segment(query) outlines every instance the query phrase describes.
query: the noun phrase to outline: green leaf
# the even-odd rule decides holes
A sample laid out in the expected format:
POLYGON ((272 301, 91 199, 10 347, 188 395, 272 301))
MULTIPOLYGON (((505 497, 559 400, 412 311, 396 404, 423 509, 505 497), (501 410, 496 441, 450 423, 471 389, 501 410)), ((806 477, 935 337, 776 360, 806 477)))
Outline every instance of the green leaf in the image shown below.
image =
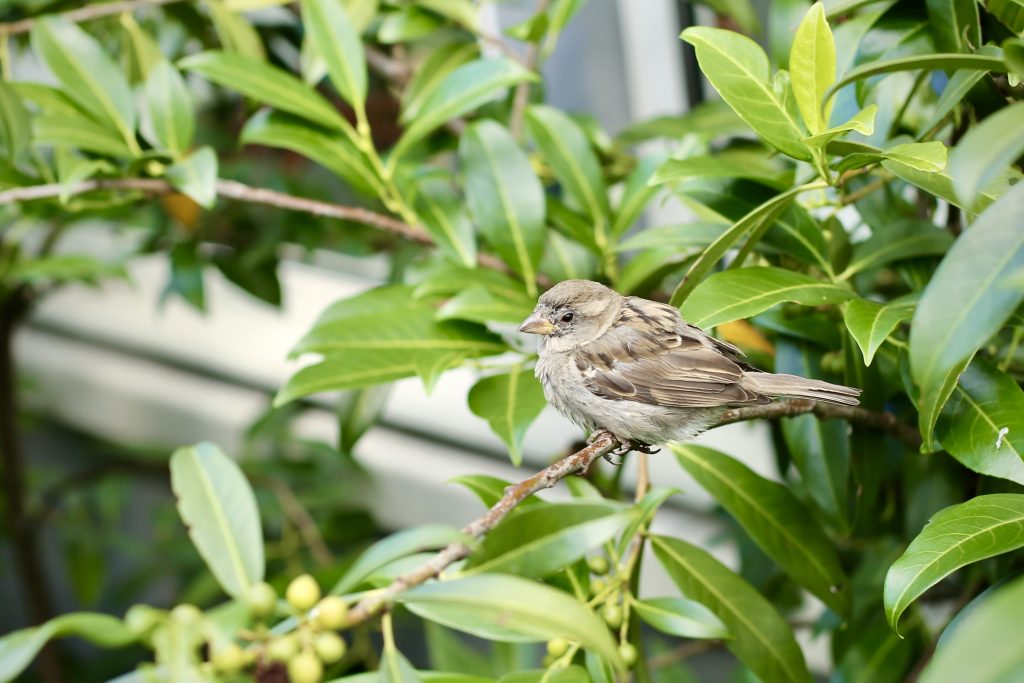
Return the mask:
POLYGON ((147 139, 156 147, 168 150, 176 156, 184 154, 192 145, 195 125, 192 98, 183 78, 176 68, 167 61, 161 61, 152 66, 145 84, 143 105, 144 119, 143 132, 147 139))
POLYGON ((419 616, 486 639, 516 642, 533 642, 562 637, 593 650, 612 663, 620 672, 626 669, 606 626, 584 605, 564 592, 530 580, 498 574, 482 574, 463 578, 424 584, 402 594, 397 599, 419 616))
POLYGON ((957 195, 968 210, 973 210, 981 192, 989 187, 993 181, 1024 153, 1024 102, 1016 102, 985 118, 979 125, 970 127, 951 155, 949 169, 957 195))
POLYGON ((478 8, 471 0, 419 0, 419 6, 438 14, 472 31, 476 28, 478 8))
POLYGON ((56 88, 38 83, 26 82, 8 82, 16 95, 29 102, 33 102, 41 111, 77 116, 83 115, 81 109, 66 95, 56 88))
POLYGON ((850 132, 856 132, 868 136, 872 135, 874 131, 874 122, 878 108, 876 104, 871 104, 860 111, 846 122, 830 128, 805 139, 805 143, 813 147, 823 149, 833 140, 850 132))
POLYGON ((523 291, 514 298, 506 298, 498 295, 485 286, 479 285, 464 290, 444 304, 438 312, 438 320, 459 319, 483 323, 492 322, 521 323, 532 311, 535 303, 523 291))
POLYGON ((804 122, 812 135, 816 135, 827 129, 832 105, 825 102, 825 94, 834 81, 836 74, 836 54, 834 40, 821 3, 817 2, 810 8, 797 29, 792 43, 789 64, 794 96, 804 122))
POLYGON ((439 32, 444 22, 438 17, 415 6, 398 7, 396 11, 384 13, 377 29, 376 36, 377 42, 385 45, 411 42, 423 39, 432 34, 439 32))
POLYGON ((417 118, 422 112, 424 103, 448 74, 458 67, 477 57, 479 49, 476 43, 471 41, 456 41, 432 51, 414 71, 402 94, 402 106, 400 122, 407 124, 417 118))
POLYGON ((659 192, 660 188, 650 186, 650 180, 663 161, 663 154, 650 154, 639 159, 635 167, 626 179, 622 195, 617 206, 611 230, 613 236, 619 237, 629 230, 640 216, 652 198, 659 192))
POLYGON ((1024 579, 1017 578, 997 590, 963 618, 963 622, 948 639, 944 636, 920 677, 920 683, 957 683, 964 680, 973 683, 1019 683, 1024 669, 1024 632, 1019 628, 1021 607, 1024 602, 1024 579))
POLYGON ((24 671, 47 642, 53 639, 71 636, 79 637, 106 648, 118 648, 137 641, 137 636, 124 625, 120 620, 105 614, 85 612, 64 614, 41 625, 10 632, 0 638, 0 682, 13 681, 20 673, 24 671))
POLYGON ((218 160, 212 148, 205 146, 200 148, 181 161, 167 168, 166 177, 176 188, 191 198, 198 204, 205 208, 211 208, 217 199, 218 160))
POLYGON ((805 135, 802 128, 770 83, 768 59, 763 50, 751 39, 733 32, 711 27, 691 27, 683 31, 681 38, 694 45, 701 70, 724 99, 766 142, 795 159, 808 160, 811 156, 802 141, 805 135))
POLYGON ((1017 219, 1024 214, 1024 185, 1017 185, 989 207, 954 244, 935 272, 925 289, 913 319, 909 342, 911 374, 921 391, 919 405, 921 434, 927 447, 931 443, 933 426, 956 381, 950 381, 950 373, 958 367, 962 368, 981 345, 995 333, 1018 306, 1024 294, 1019 288, 1005 286, 1000 280, 1024 267, 1024 233, 1017 229, 1017 219))
POLYGON ((441 251, 453 261, 469 268, 475 268, 477 259, 476 254, 476 241, 473 227, 462 201, 449 182, 438 175, 425 177, 417 183, 417 193, 415 203, 415 208, 425 227, 434 239, 441 251))
POLYGON ((499 254, 523 279, 531 296, 536 296, 536 270, 544 244, 546 207, 543 188, 528 159, 507 130, 495 121, 482 120, 468 127, 460 140, 459 155, 465 179, 464 189, 469 209, 481 232, 499 254))
POLYGON ((738 461, 715 450, 701 446, 676 444, 671 447, 677 460, 716 501, 725 508, 747 532, 753 541, 788 574, 840 614, 849 613, 850 596, 846 586, 847 582, 833 544, 802 503, 784 486, 761 477, 738 461))
POLYGON ((831 680, 835 683, 899 683, 906 680, 906 675, 916 653, 916 644, 911 640, 903 639, 891 630, 882 619, 872 619, 868 627, 859 631, 839 662, 835 674, 831 680))
POLYGON ((94 283, 105 277, 127 278, 127 273, 120 264, 103 262, 87 255, 77 254, 56 254, 36 259, 23 258, 16 261, 4 275, 5 280, 30 284, 78 282, 94 283))
POLYGON ((932 130, 941 123, 943 119, 953 111, 976 85, 986 77, 986 71, 957 71, 950 78, 943 89, 939 98, 934 107, 931 118, 926 125, 922 126, 920 130, 925 131, 932 130))
POLYGON ((1013 379, 984 359, 976 357, 961 375, 936 424, 936 434, 944 449, 967 467, 979 473, 1011 480, 1024 485, 1024 393, 1013 379))
POLYGON ((619 251, 625 252, 642 249, 703 249, 720 237, 730 226, 724 223, 702 222, 697 222, 650 227, 637 232, 619 245, 619 251))
POLYGON ((399 652, 395 647, 386 645, 382 651, 380 665, 378 671, 379 683, 421 683, 421 679, 416 670, 406 657, 399 652))
POLYGON ((797 272, 774 267, 750 267, 716 273, 707 278, 694 289, 693 296, 686 300, 681 309, 684 316, 690 323, 699 327, 713 327, 726 322, 753 316, 783 302, 793 302, 807 306, 817 306, 844 301, 855 296, 850 290, 797 272))
POLYGON ((670 303, 675 306, 682 306, 689 296, 716 264, 735 244, 739 239, 749 232, 758 233, 769 227, 794 199, 800 193, 810 188, 810 186, 799 186, 769 199, 751 210, 734 224, 707 248, 690 268, 673 293, 670 303))
POLYGON ((363 46, 358 33, 355 29, 341 0, 303 0, 303 24, 315 49, 325 61, 331 81, 339 93, 356 110, 358 119, 362 121, 365 117, 365 103, 367 92, 367 74, 363 46))
POLYGON ((32 42, 35 53, 40 56, 59 80, 70 97, 105 129, 115 132, 134 154, 139 152, 135 137, 136 114, 131 90, 124 74, 104 51, 97 41, 72 22, 58 15, 41 18, 32 25, 32 42))
POLYGON ((750 585, 702 549, 678 539, 661 536, 651 536, 651 543, 655 554, 672 579, 684 594, 708 607, 725 625, 733 637, 725 643, 735 656, 767 683, 784 682, 808 683, 812 680, 791 629, 773 606, 750 585))
MULTIPOLYGON (((391 153, 389 164, 393 164, 415 143, 445 123, 462 115, 496 98, 512 86, 521 82, 536 80, 536 76, 516 62, 503 58, 475 60, 461 65, 446 75, 424 102, 418 115, 412 119, 391 153)), ((493 127, 499 124, 489 122, 493 127)))
POLYGON ((266 54, 258 32, 245 16, 239 13, 229 10, 223 0, 209 0, 206 4, 210 17, 219 39, 225 51, 242 55, 262 61, 266 60, 266 54))
POLYGON ((351 453, 356 444, 369 429, 378 423, 390 395, 391 385, 383 384, 345 392, 339 398, 336 409, 338 420, 338 449, 343 453, 351 453))
POLYGON ((947 52, 971 53, 982 46, 979 14, 976 0, 927 0, 926 4, 931 32, 935 37, 935 42, 938 49, 947 52))
POLYGON ((486 377, 478 381, 469 392, 468 399, 469 406, 474 414, 488 421, 491 428, 508 446, 510 459, 517 467, 522 461, 521 447, 524 434, 529 426, 540 413, 546 404, 542 387, 531 370, 520 370, 516 367, 509 373, 486 377))
POLYGON ((264 550, 260 517, 253 492, 238 465, 214 444, 203 442, 194 446, 177 449, 170 459, 171 481, 180 515, 196 548, 225 592, 237 599, 244 598, 250 586, 264 579, 264 550))
POLYGON ((248 121, 242 131, 240 141, 245 144, 257 144, 294 151, 325 167, 346 181, 355 189, 365 194, 377 197, 385 196, 388 192, 375 173, 365 155, 346 136, 309 125, 301 120, 278 112, 260 111, 248 121))
POLYGON ((750 0, 701 0, 701 2, 720 14, 733 20, 740 29, 746 34, 753 35, 760 33, 761 27, 757 12, 750 0))
MULTIPOLYGON (((462 485, 479 498, 485 507, 490 508, 502 498, 505 491, 513 482, 487 475, 462 475, 453 478, 449 481, 462 485)), ((550 504, 538 497, 532 496, 527 498, 516 508, 521 510, 526 507, 550 504)))
POLYGON ((29 113, 17 93, 7 81, 0 79, 0 152, 7 158, 11 165, 15 165, 27 149, 31 138, 31 124, 29 113))
POLYGON ((59 198, 62 204, 67 204, 77 184, 103 172, 110 173, 115 169, 108 161, 100 159, 89 159, 70 152, 67 148, 60 147, 56 149, 55 157, 57 168, 57 176, 61 186, 59 198))
POLYGON ((527 578, 543 578, 582 558, 588 552, 610 540, 639 515, 638 511, 612 505, 607 502, 580 501, 532 507, 505 520, 487 535, 467 563, 464 574, 496 573, 511 574, 527 578))
MULTIPOLYGON (((1020 79, 1024 80, 1024 39, 1018 38, 1010 38, 1003 42, 1004 58, 1011 71, 1020 79)), ((1024 6, 1021 7, 1021 20, 1024 24, 1024 6)))
POLYGON ((750 131, 745 123, 728 104, 720 100, 704 101, 680 116, 662 116, 635 123, 625 128, 616 136, 616 140, 624 145, 630 145, 656 138, 679 139, 688 135, 700 142, 707 142, 716 138, 741 134, 750 131))
POLYGON ((690 178, 748 178, 781 190, 791 186, 792 182, 792 169, 783 167, 771 160, 750 155, 730 155, 727 150, 710 155, 700 155, 679 159, 667 159, 657 170, 649 182, 652 185, 676 182, 690 178))
POLYGON ((119 158, 132 158, 134 154, 121 137, 112 131, 79 114, 47 113, 33 119, 33 134, 32 138, 35 143, 70 147, 107 156, 119 158))
POLYGON ((876 232, 868 239, 859 243, 854 247, 850 262, 839 278, 846 279, 859 272, 904 259, 926 256, 944 256, 954 242, 950 233, 928 221, 917 219, 900 219, 876 232))
POLYGON ((214 51, 207 51, 189 56, 179 62, 180 68, 195 72, 218 85, 238 92, 252 99, 332 129, 342 131, 353 140, 357 138, 351 126, 325 98, 300 79, 261 60, 239 54, 214 51))
POLYGON ((855 340, 862 352, 865 366, 870 366, 877 350, 899 324, 911 318, 916 306, 916 301, 899 300, 884 304, 869 300, 856 298, 849 302, 844 313, 844 322, 851 336, 855 340))
POLYGON ((922 69, 951 71, 968 70, 1001 73, 1007 73, 1007 67, 1000 57, 979 54, 930 53, 922 55, 915 55, 884 60, 871 61, 849 71, 829 89, 827 97, 831 98, 846 85, 875 75, 905 71, 913 71, 922 69))
POLYGON ((644 622, 661 632, 685 638, 706 639, 727 639, 731 636, 724 624, 705 606, 697 602, 683 598, 670 597, 637 600, 631 603, 631 607, 644 622))
POLYGON ((610 211, 607 194, 600 164, 581 128, 569 117, 553 107, 542 105, 533 105, 527 110, 525 118, 527 130, 567 194, 589 217, 594 224, 594 231, 598 245, 607 239, 606 230, 610 211))
POLYGON ((962 567, 1024 546, 1024 494, 991 494, 979 496, 960 504, 948 507, 936 513, 899 559, 890 568, 885 579, 883 599, 887 618, 891 627, 897 631, 898 620, 907 607, 932 586, 962 567))
POLYGON ((437 524, 429 524, 405 529, 378 541, 360 555, 330 590, 331 594, 344 594, 356 588, 363 581, 379 569, 399 559, 427 550, 432 550, 444 547, 452 543, 468 541, 466 535, 453 527, 437 524))

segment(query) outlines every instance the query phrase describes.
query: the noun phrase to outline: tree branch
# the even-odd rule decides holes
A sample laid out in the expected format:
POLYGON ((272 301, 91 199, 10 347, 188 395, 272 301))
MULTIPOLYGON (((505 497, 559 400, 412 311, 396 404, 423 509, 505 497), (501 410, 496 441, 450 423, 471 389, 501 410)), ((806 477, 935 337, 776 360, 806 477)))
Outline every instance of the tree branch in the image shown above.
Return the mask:
MULTIPOLYGON (((390 233, 417 244, 430 247, 436 246, 434 240, 423 228, 365 208, 337 204, 296 196, 265 188, 252 187, 236 181, 220 179, 215 183, 218 197, 295 211, 323 217, 352 221, 390 233)), ((164 179, 131 178, 114 179, 94 179, 77 183, 68 190, 68 196, 75 196, 95 191, 138 191, 152 195, 173 194, 179 191, 164 179)), ((58 197, 61 193, 61 184, 47 184, 13 188, 0 192, 0 206, 14 203, 58 197)), ((505 273, 511 272, 507 264, 493 255, 482 253, 478 255, 478 263, 483 267, 505 273)), ((549 285, 550 281, 540 276, 537 281, 543 286, 549 285)))
MULTIPOLYGON (((124 0, 122 1, 87 5, 81 8, 60 13, 61 16, 71 22, 78 23, 126 12, 132 12, 140 8, 165 5, 184 1, 182 0, 124 0)), ((36 18, 28 18, 6 23, 0 23, 0 35, 15 35, 29 32, 37 20, 36 18)))
POLYGON ((916 429, 901 421, 893 413, 872 411, 858 406, 849 406, 798 399, 786 399, 765 404, 746 406, 729 410, 722 417, 716 426, 756 419, 773 419, 783 417, 791 417, 808 413, 812 413, 821 419, 844 419, 859 426, 869 429, 888 432, 914 448, 919 448, 923 440, 916 429))
MULTIPOLYGON (((502 498, 490 508, 486 514, 463 527, 462 533, 471 539, 477 539, 491 530, 525 499, 537 492, 554 486, 557 482, 573 473, 586 472, 593 462, 619 445, 619 441, 607 432, 598 432, 586 447, 562 459, 523 481, 507 488, 502 498)), ((463 542, 454 542, 437 553, 433 558, 414 570, 396 578, 391 584, 380 590, 369 593, 349 612, 348 626, 364 622, 386 608, 393 599, 401 593, 439 575, 445 568, 469 555, 472 548, 463 542)))

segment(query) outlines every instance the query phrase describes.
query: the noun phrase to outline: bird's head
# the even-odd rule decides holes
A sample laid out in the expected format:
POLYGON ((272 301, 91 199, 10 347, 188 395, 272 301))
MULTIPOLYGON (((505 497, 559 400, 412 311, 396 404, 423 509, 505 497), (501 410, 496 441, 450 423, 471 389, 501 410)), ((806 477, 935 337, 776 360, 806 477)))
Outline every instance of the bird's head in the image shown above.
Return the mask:
POLYGON ((613 290, 599 283, 587 280, 567 280, 557 284, 541 296, 533 312, 518 329, 522 332, 542 335, 542 345, 548 350, 557 351, 567 350, 594 341, 608 330, 621 308, 622 297, 613 290))

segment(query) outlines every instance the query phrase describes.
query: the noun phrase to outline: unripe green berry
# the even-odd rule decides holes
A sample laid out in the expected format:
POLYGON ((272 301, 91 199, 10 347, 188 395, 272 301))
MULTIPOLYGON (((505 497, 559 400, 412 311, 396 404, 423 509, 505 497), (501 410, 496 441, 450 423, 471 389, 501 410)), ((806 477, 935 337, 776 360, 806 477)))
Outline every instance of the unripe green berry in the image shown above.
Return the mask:
POLYGON ((630 643, 624 641, 619 648, 619 653, 628 668, 632 668, 636 663, 638 659, 638 653, 636 647, 630 643))
POLYGON ((341 597, 329 595, 325 597, 317 604, 315 621, 317 626, 325 630, 337 630, 342 628, 346 623, 348 612, 348 605, 341 597))
POLYGON ((171 610, 170 617, 182 625, 187 625, 192 624, 202 618, 202 614, 200 610, 193 605, 185 603, 176 606, 171 610))
POLYGON ((344 657, 346 650, 346 645, 344 640, 337 634, 333 632, 327 632, 318 635, 314 642, 314 649, 319 658, 325 663, 330 664, 336 663, 344 657))
POLYGON ((147 605, 137 604, 129 608, 124 618, 124 622, 127 628, 134 634, 140 638, 146 638, 153 630, 166 616, 166 611, 154 608, 147 605))
POLYGON ((214 649, 211 660, 215 669, 220 672, 229 674, 237 672, 245 666, 246 662, 246 656, 241 647, 234 643, 227 643, 214 649))
POLYGON ((299 651, 299 643, 294 634, 289 634, 276 637, 268 642, 266 652, 267 658, 274 661, 288 661, 299 651))
POLYGON ((286 598, 290 605, 298 611, 303 612, 308 611, 319 601, 321 593, 320 588, 316 580, 310 574, 304 574, 291 581, 286 590, 286 598))
POLYGON ((562 656, 567 652, 570 645, 566 639, 562 638, 556 638, 547 642, 547 647, 546 645, 547 652, 551 657, 558 658, 562 656))
POLYGON ((277 600, 277 594, 273 587, 265 582, 259 582, 252 585, 247 592, 246 597, 246 602, 249 609, 253 616, 260 618, 266 617, 272 615, 276 606, 277 600))
POLYGON ((597 575, 605 575, 609 570, 609 564, 607 559, 603 556, 595 556, 588 559, 588 565, 591 572, 597 575))
POLYGON ((323 674, 323 666, 319 658, 312 652, 308 650, 304 650, 289 660, 287 666, 288 675, 291 683, 319 683, 323 674))
POLYGON ((611 603, 607 603, 602 610, 602 616, 608 626, 614 629, 621 626, 624 617, 622 608, 618 605, 611 603))
POLYGON ((598 595, 604 591, 607 587, 607 583, 604 579, 596 578, 591 581, 591 590, 593 595, 598 595))

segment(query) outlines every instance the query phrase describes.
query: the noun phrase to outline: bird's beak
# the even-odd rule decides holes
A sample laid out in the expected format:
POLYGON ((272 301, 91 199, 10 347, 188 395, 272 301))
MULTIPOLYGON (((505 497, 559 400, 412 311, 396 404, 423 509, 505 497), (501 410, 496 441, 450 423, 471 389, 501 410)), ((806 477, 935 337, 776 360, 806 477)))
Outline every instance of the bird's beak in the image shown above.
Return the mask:
POLYGON ((519 329, 520 332, 528 333, 532 334, 549 335, 555 330, 555 326, 548 320, 535 312, 523 322, 519 329))

